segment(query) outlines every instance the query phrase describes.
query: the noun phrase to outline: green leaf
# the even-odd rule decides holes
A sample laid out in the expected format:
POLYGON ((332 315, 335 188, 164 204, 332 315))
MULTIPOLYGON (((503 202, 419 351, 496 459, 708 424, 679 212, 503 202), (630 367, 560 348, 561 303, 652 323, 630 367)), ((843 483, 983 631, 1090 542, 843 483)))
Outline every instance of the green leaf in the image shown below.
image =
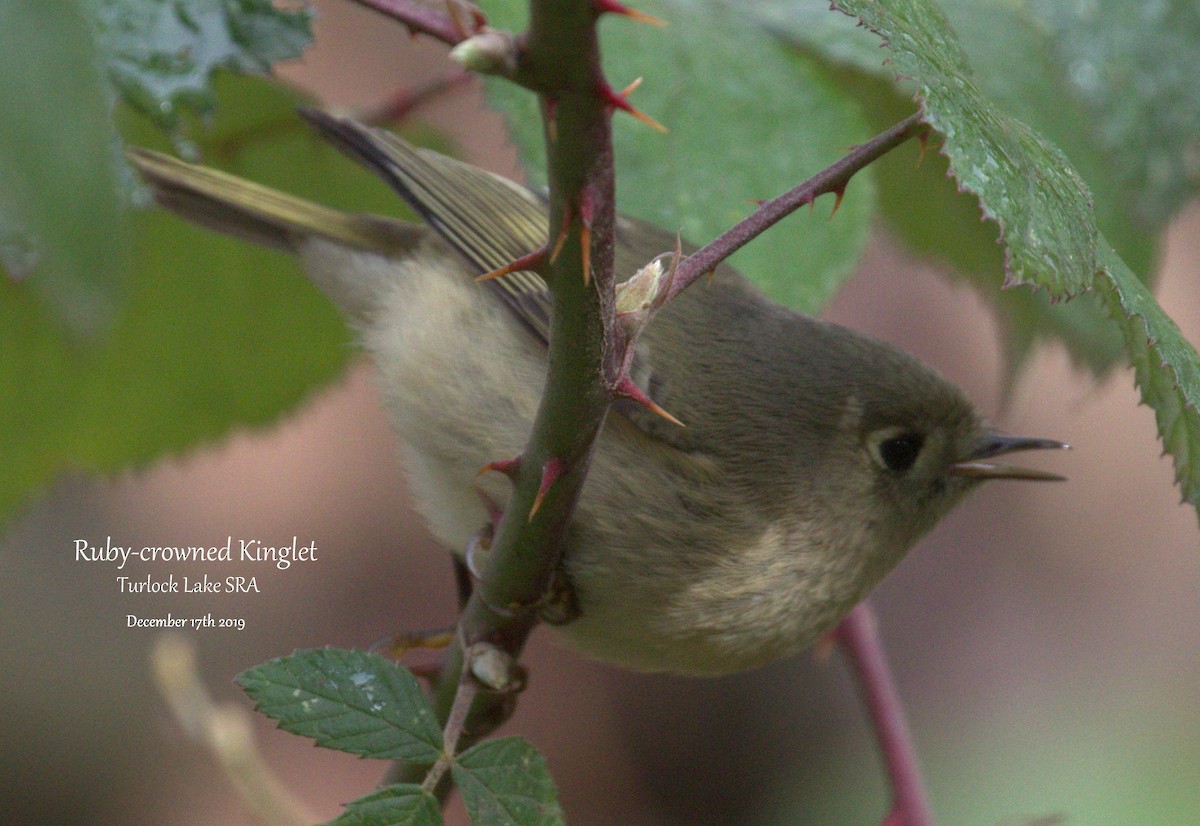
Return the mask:
POLYGON ((311 41, 311 10, 279 10, 268 0, 88 0, 96 16, 98 37, 110 78, 126 102, 167 130, 178 129, 182 111, 205 115, 212 113, 215 102, 211 79, 217 69, 232 69, 249 72, 268 72, 274 62, 297 57, 311 41))
POLYGON ((1200 511, 1200 356, 1154 299, 1147 289, 1128 269, 1109 245, 1101 250, 1103 273, 1096 281, 1099 292, 1105 297, 1124 335, 1143 400, 1154 409, 1159 432, 1166 451, 1173 456, 1177 480, 1182 490, 1184 499, 1200 511))
POLYGON ((1135 145, 1120 147, 1103 142, 1096 115, 1074 91, 1067 68, 1054 58, 1059 39, 1032 12, 1030 3, 1015 4, 1004 0, 950 0, 942 4, 969 57, 980 88, 1000 107, 1037 131, 1065 153, 1090 190, 1099 227, 1143 281, 1153 272, 1157 249, 1153 231, 1163 225, 1152 226, 1137 218, 1128 187, 1112 172, 1122 156, 1140 151, 1135 145))
POLYGON ((329 826, 442 826, 443 820, 437 799, 417 784, 395 784, 346 804, 346 811, 334 820, 329 822, 329 826))
POLYGON ((279 722, 281 729, 314 739, 317 745, 375 759, 401 760, 419 764, 433 764, 442 750, 442 735, 435 716, 411 672, 379 656, 359 651, 327 648, 304 650, 254 667, 237 676, 237 683, 256 701, 258 710, 279 722))
POLYGON ((109 115, 111 97, 102 79, 87 19, 75 1, 54 4, 52 10, 37 0, 6 0, 0 4, 0 96, 5 112, 0 119, 0 263, 9 273, 0 272, 0 282, 23 275, 53 311, 49 322, 85 337, 108 329, 125 289, 127 227, 117 192, 120 164, 117 137, 109 115))
MULTIPOLYGON (((997 313, 1005 340, 1006 380, 1011 386, 1031 349, 1046 339, 1062 340, 1075 363, 1100 375, 1120 360, 1124 343, 1098 300, 1085 293, 1069 303, 1050 304, 1045 295, 1032 291, 997 291, 1004 260, 994 224, 982 221, 977 199, 947 179, 947 159, 932 149, 918 157, 916 147, 902 147, 873 165, 879 190, 878 205, 888 226, 909 247, 950 267, 951 272, 967 278, 997 313)), ((1131 267, 1144 279, 1154 270, 1157 240, 1134 221, 1128 199, 1110 175, 1112 160, 1091 133, 1096 119, 1072 99, 1060 68, 1051 57, 1052 44, 1046 29, 1024 5, 1001 0, 946 0, 941 5, 957 32, 981 89, 1004 108, 1048 137, 1067 154, 1092 191, 1101 230, 1114 241, 1131 267)), ((897 84, 877 36, 846 15, 831 12, 823 0, 767 0, 752 7, 780 37, 827 63, 845 91, 860 101, 876 133, 911 113, 915 85, 907 80, 897 84)))
POLYGON ((944 137, 944 149, 960 186, 978 195, 984 215, 999 223, 1006 247, 1007 284, 1032 283, 1047 288, 1054 297, 1067 297, 1089 288, 1099 267, 1097 248, 1098 231, 1089 192, 1062 152, 992 102, 975 83, 970 65, 945 14, 929 0, 839 0, 839 7, 856 16, 886 40, 894 71, 917 82, 925 118, 944 137))
POLYGON ((11 277, 27 277, 71 333, 88 335, 109 329, 129 288, 128 235, 122 201, 134 186, 124 162, 110 111, 118 95, 164 128, 179 130, 181 110, 209 116, 215 100, 211 77, 218 68, 265 72, 277 60, 295 57, 310 40, 308 11, 276 10, 269 0, 68 0, 48 9, 33 0, 14 0, 0 4, 0 97, 11 116, 0 119, 0 262, 11 277))
POLYGON ((485 741, 458 755, 452 767, 453 776, 475 826, 557 826, 566 822, 557 800, 557 793, 542 756, 533 746, 520 738, 510 737, 485 741))
MULTIPOLYGON (((1098 14, 1077 22, 1083 5, 1056 2, 1014 3, 1004 0, 944 0, 939 4, 950 21, 982 91, 1014 117, 1031 126, 1063 150, 1091 190, 1100 227, 1133 270, 1145 280, 1155 264, 1156 240, 1147 230, 1159 229, 1165 221, 1147 224, 1128 185, 1114 170, 1133 161, 1165 169, 1164 163, 1180 164, 1188 155, 1178 144, 1192 137, 1200 128, 1188 122, 1154 131, 1156 142, 1116 141, 1105 123, 1118 117, 1114 111, 1145 99, 1135 93, 1102 98, 1081 82, 1091 74, 1078 60, 1063 56, 1064 44, 1081 35, 1075 28, 1111 24, 1122 15, 1098 14), (1053 30, 1042 17, 1058 15, 1053 30)), ((863 84, 863 78, 891 81, 893 72, 884 63, 877 37, 844 15, 830 14, 823 0, 770 0, 753 7, 782 37, 831 64, 852 94, 859 96, 877 131, 908 113, 913 84, 863 84), (881 110, 892 114, 881 120, 881 110)), ((1136 71, 1153 75, 1139 78, 1140 85, 1157 91, 1187 76, 1177 70, 1178 61, 1142 61, 1135 67, 1122 68, 1129 57, 1123 52, 1103 61, 1104 70, 1127 77, 1136 71)), ((1192 45, 1187 60, 1200 53, 1200 31, 1191 25, 1167 33, 1149 8, 1115 4, 1145 12, 1137 38, 1176 41, 1183 30, 1192 45)), ((1187 109, 1197 105, 1189 98, 1199 87, 1188 82, 1186 89, 1171 89, 1187 109)), ((1155 106, 1152 113, 1177 112, 1179 107, 1155 106)), ((945 232, 948 242, 956 242, 959 232, 945 232)), ((1188 176, 1182 173, 1171 180, 1186 181, 1188 176)))
MULTIPOLYGON (((788 50, 765 28, 746 24, 745 15, 716 2, 646 0, 637 9, 665 18, 670 24, 663 30, 607 15, 600 32, 606 75, 617 89, 642 76, 646 82, 632 94, 632 103, 671 129, 665 136, 618 112, 613 125, 619 210, 673 230, 679 228, 692 242, 705 243, 750 213, 752 201, 776 196, 842 156, 847 148, 870 134, 859 109, 811 59, 788 50)), ((801 310, 815 311, 851 271, 866 241, 873 191, 870 174, 857 176, 834 220, 825 209, 794 215, 734 256, 733 262, 777 300, 801 310)), ((488 100, 505 114, 513 138, 536 185, 544 183, 543 135, 534 94, 497 80, 487 85, 488 100)), ((521 26, 524 2, 493 0, 483 6, 497 25, 521 26)))
MULTIPOLYGON (((236 427, 265 426, 299 405, 316 388, 340 374, 352 354, 347 330, 332 304, 301 275, 292 257, 196 228, 179 218, 156 210, 135 216, 129 286, 109 336, 83 346, 61 330, 32 283, 0 279, 0 387, 0 521, 64 471, 108 474, 229 435, 236 427)), ((267 82, 228 75, 216 84, 219 106, 212 130, 197 143, 201 151, 230 172, 332 205, 385 213, 399 210, 398 198, 375 177, 311 134, 296 117, 295 106, 308 101, 267 82)), ((124 130, 130 143, 166 149, 161 133, 145 120, 123 109, 124 130)))
POLYGON ((1147 227, 1160 227, 1200 190, 1200 166, 1196 164, 1197 140, 1200 129, 1200 5, 1188 2, 1155 2, 1131 3, 1124 0, 1092 0, 1067 4, 1058 0, 1033 0, 1027 5, 1043 26, 1064 86, 1086 111, 1090 128, 1084 134, 1112 160, 1105 173, 1119 186, 1133 214, 1147 227))
POLYGON ((842 68, 849 68, 890 80, 893 74, 884 67, 879 40, 850 16, 832 12, 827 0, 758 0, 748 10, 777 35, 786 41, 799 45, 842 68))

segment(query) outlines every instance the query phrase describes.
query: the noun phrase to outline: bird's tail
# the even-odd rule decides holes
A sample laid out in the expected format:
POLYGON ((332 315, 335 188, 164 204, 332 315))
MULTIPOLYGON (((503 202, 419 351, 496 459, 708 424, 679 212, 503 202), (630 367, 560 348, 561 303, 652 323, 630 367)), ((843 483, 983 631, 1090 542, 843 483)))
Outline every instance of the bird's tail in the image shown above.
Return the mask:
MULTIPOLYGON (((388 258, 408 256, 429 233, 423 226, 379 216, 337 210, 210 168, 191 164, 166 155, 134 147, 127 154, 161 205, 202 226, 256 243, 294 253, 319 249, 314 241, 327 241, 332 249, 380 254, 388 258)), ((308 276, 351 319, 367 318, 376 301, 381 282, 392 271, 374 255, 364 260, 376 262, 369 266, 352 266, 352 255, 344 266, 304 267, 308 276)))
POLYGON ((153 151, 134 147, 126 152, 160 204, 194 222, 214 230, 267 246, 294 252, 299 242, 311 237, 319 237, 360 249, 385 253, 401 253, 412 249, 425 234, 420 226, 383 217, 337 210, 214 169, 193 164, 153 151))

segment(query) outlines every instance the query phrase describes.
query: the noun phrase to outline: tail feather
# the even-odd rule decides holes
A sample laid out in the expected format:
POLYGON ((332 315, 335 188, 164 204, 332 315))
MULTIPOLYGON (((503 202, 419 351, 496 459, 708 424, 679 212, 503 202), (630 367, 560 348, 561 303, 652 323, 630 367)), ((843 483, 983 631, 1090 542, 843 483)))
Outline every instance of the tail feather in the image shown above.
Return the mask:
MULTIPOLYGON (((315 109, 304 109, 299 113, 326 138, 391 185, 440 237, 461 255, 477 276, 501 268, 547 243, 547 204, 530 190, 484 170, 431 151, 415 148, 394 134, 315 109)), ((548 337, 550 302, 545 282, 534 272, 518 271, 488 282, 488 289, 493 290, 524 325, 544 342, 548 337)))
POLYGON ((419 226, 377 216, 339 211, 217 170, 188 163, 160 153, 135 147, 128 150, 128 157, 152 189, 155 199, 162 205, 203 226, 273 248, 295 252, 300 241, 314 236, 370 251, 393 254, 413 249, 425 233, 419 226))
MULTIPOLYGON (((498 269, 546 244, 547 204, 527 189, 485 171, 430 151, 416 149, 391 133, 312 109, 300 113, 338 147, 384 179, 421 215, 436 234, 465 259, 464 278, 498 269)), ((407 253, 432 235, 423 227, 376 216, 339 211, 215 170, 142 149, 130 149, 129 156, 162 205, 199 224, 267 246, 295 252, 309 239, 328 239, 335 249, 360 249, 387 254, 407 253)), ((311 278, 353 319, 368 313, 378 290, 379 267, 356 266, 351 258, 337 265, 307 266, 311 278)), ((518 271, 486 284, 533 334, 544 342, 548 337, 550 302, 545 282, 534 272, 518 271)))

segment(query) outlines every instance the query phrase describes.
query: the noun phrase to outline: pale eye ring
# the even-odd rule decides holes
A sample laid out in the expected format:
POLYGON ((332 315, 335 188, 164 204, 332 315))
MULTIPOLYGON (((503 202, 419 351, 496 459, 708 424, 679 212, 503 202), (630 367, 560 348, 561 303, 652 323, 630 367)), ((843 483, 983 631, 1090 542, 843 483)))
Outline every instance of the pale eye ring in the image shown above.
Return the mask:
POLYGON ((911 430, 898 430, 875 442, 876 459, 882 467, 897 473, 902 473, 911 469, 916 462, 925 443, 925 434, 911 430))

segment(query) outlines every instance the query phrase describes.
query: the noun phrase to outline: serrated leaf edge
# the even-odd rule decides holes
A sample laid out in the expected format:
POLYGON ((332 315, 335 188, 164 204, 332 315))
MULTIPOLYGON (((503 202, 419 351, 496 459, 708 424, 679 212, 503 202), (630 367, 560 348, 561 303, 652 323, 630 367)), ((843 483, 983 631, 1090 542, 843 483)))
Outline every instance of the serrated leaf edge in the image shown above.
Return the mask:
MULTIPOLYGON (((968 193, 978 201, 982 219, 996 224, 999 231, 997 242, 1002 245, 1005 271, 1004 288, 1023 285, 1048 291, 1054 300, 1068 298, 1090 289, 1090 282, 1073 288, 1068 284, 1042 283, 1018 274, 1012 246, 1009 240, 1011 232, 1004 219, 985 202, 983 193, 976 191, 956 170, 952 152, 947 148, 953 139, 952 133, 947 131, 937 109, 930 107, 928 95, 918 91, 914 96, 924 121, 944 139, 939 152, 948 162, 948 176, 953 177, 958 193, 968 193)), ((1036 143, 1041 151, 1061 160, 1060 167, 1071 179, 1075 188, 1086 203, 1091 217, 1089 235, 1093 248, 1098 248, 1099 229, 1094 214, 1094 200, 1090 190, 1059 148, 1042 137, 1035 131, 1000 108, 991 104, 989 99, 972 80, 970 64, 958 41, 947 44, 954 50, 957 64, 954 68, 967 86, 973 109, 978 108, 995 113, 1005 121, 1005 126, 1026 140, 1036 143)), ((878 35, 889 52, 895 48, 892 38, 858 14, 843 7, 839 0, 832 0, 830 8, 857 19, 859 24, 878 35)), ((919 90, 931 88, 917 78, 897 70, 889 57, 883 63, 892 65, 893 79, 914 81, 919 90)), ((940 23, 953 32, 953 26, 936 5, 930 4, 941 17, 940 23)), ((1099 270, 1098 256, 1093 256, 1093 271, 1099 270)), ((1062 282, 1062 275, 1056 272, 1053 281, 1062 282)))
POLYGON ((1200 445, 1200 412, 1195 401, 1187 397, 1181 371, 1191 366, 1193 386, 1200 387, 1200 356, 1175 323, 1161 308, 1141 282, 1129 271, 1128 279, 1136 294, 1129 295, 1113 265, 1124 266, 1116 252, 1106 243, 1102 258, 1115 263, 1106 264, 1100 271, 1100 292, 1123 333, 1142 402, 1154 410, 1157 428, 1164 454, 1170 454, 1173 460, 1175 481, 1181 489, 1182 501, 1200 509, 1200 457, 1193 452, 1192 445, 1200 445), (1167 325, 1190 356, 1190 364, 1177 364, 1161 347, 1152 325, 1146 309, 1140 308, 1148 304, 1160 324, 1167 325), (1154 387, 1157 377, 1165 378, 1171 385, 1169 391, 1154 387), (1155 404, 1155 397, 1162 397, 1163 403, 1155 404))
POLYGON ((344 670, 359 670, 386 678, 389 695, 395 699, 405 689, 404 668, 377 656, 351 650, 331 648, 301 649, 288 656, 276 658, 239 674, 234 680, 255 700, 255 710, 277 721, 280 728, 295 734, 312 738, 318 746, 343 751, 371 759, 404 759, 415 763, 433 762, 441 751, 441 737, 433 711, 423 704, 422 711, 433 722, 430 731, 437 731, 437 741, 420 736, 415 727, 406 727, 384 718, 371 708, 359 708, 349 703, 341 692, 325 694, 319 693, 300 681, 291 669, 293 663, 306 665, 322 673, 331 685, 340 686, 338 675, 329 671, 325 664, 330 656, 341 656, 344 670), (395 755, 389 752, 378 754, 347 746, 346 741, 388 730, 399 732, 409 741, 427 746, 432 753, 418 757, 395 755), (376 726, 333 737, 296 729, 355 713, 377 722, 376 726), (295 701, 276 704, 275 708, 264 707, 253 686, 255 682, 268 686, 291 688, 300 693, 295 701), (341 705, 331 713, 319 716, 307 715, 296 721, 284 720, 286 710, 314 699, 341 705), (255 674, 269 667, 282 665, 295 682, 286 682, 259 677, 255 674))

